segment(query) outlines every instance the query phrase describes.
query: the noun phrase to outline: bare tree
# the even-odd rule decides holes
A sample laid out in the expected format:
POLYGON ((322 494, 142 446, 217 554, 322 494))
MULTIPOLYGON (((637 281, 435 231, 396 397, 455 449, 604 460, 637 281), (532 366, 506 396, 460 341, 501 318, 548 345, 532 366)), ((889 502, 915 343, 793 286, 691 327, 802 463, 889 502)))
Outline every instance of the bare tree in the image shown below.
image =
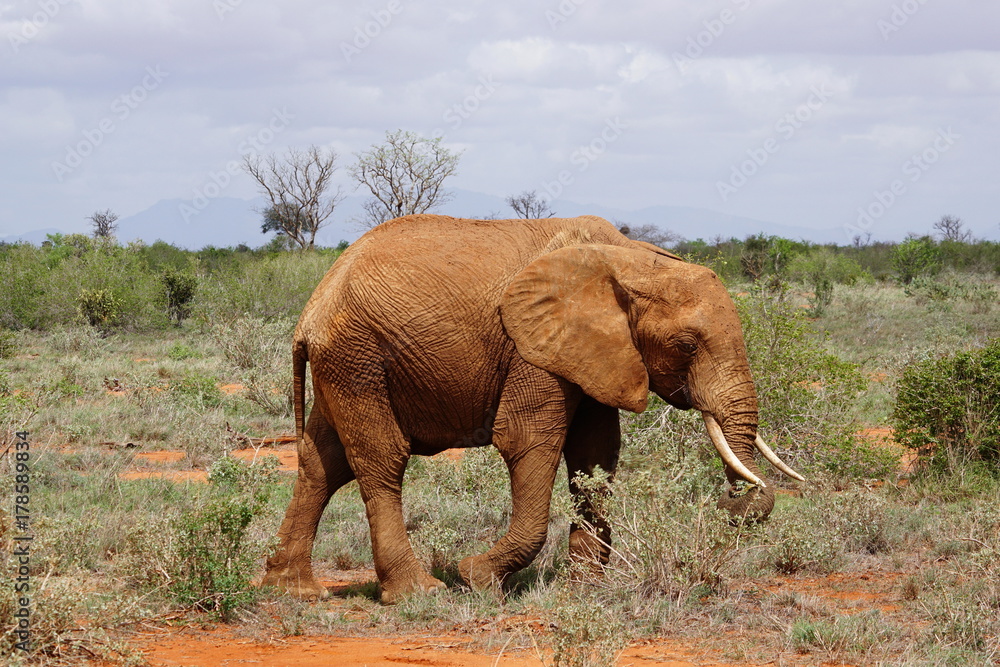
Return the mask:
POLYGON ((512 195, 507 197, 505 201, 516 212, 520 218, 529 219, 539 219, 552 217, 555 213, 544 199, 538 197, 536 191, 525 191, 518 195, 512 195))
POLYGON ((368 188, 372 197, 364 206, 365 213, 360 222, 364 227, 371 228, 388 220, 401 216, 426 212, 448 201, 451 195, 442 188, 444 180, 455 173, 461 153, 451 151, 441 144, 441 138, 428 139, 412 132, 398 130, 386 133, 386 142, 381 145, 374 145, 366 152, 358 154, 356 164, 350 168, 350 174, 359 184, 368 188))
POLYGON ((943 240, 968 243, 972 241, 972 234, 970 230, 964 229, 964 223, 960 218, 950 215, 943 215, 938 221, 933 224, 933 228, 938 232, 943 240))
POLYGON ((91 223, 94 238, 110 238, 114 236, 118 228, 117 221, 119 216, 110 209, 106 209, 103 211, 97 211, 87 218, 91 223))
POLYGON ((665 248, 666 246, 675 244, 684 240, 684 237, 670 230, 665 230, 653 224, 646 224, 638 226, 633 226, 616 219, 614 223, 622 234, 634 240, 642 241, 665 248))
POLYGON ((285 157, 279 159, 274 153, 264 157, 256 155, 245 155, 242 168, 256 180, 262 192, 270 200, 270 206, 261 211, 263 215, 262 232, 275 231, 286 236, 302 249, 310 248, 314 245, 316 233, 325 225, 343 196, 339 188, 334 194, 328 195, 332 177, 336 170, 336 153, 331 149, 322 149, 314 145, 303 151, 290 149, 285 157))

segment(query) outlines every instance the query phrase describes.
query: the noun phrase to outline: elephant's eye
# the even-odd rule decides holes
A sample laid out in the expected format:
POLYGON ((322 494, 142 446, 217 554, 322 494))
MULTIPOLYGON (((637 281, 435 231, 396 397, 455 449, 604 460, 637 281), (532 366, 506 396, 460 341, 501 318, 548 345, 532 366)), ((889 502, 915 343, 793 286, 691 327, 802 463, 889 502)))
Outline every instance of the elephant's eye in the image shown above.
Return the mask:
POLYGON ((678 350, 685 354, 693 354, 697 349, 697 343, 693 338, 677 338, 676 345, 678 350))

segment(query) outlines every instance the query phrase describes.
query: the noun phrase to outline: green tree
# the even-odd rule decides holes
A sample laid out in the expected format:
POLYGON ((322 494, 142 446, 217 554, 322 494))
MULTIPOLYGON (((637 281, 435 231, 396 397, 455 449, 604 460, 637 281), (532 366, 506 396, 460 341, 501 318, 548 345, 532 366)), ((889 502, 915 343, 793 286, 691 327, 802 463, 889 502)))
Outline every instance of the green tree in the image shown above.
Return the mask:
POLYGON ((892 266, 900 282, 908 285, 918 276, 938 274, 941 267, 941 256, 940 249, 931 237, 927 236, 917 237, 911 236, 893 248, 891 255, 892 266))

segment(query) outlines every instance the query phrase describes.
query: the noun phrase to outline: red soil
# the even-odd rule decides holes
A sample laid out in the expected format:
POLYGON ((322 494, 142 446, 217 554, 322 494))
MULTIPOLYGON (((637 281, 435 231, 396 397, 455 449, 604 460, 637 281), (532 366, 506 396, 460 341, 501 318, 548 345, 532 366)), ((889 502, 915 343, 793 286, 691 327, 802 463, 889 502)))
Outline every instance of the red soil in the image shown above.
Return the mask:
POLYGON ((136 459, 142 459, 151 463, 173 463, 181 460, 185 458, 186 454, 180 451, 151 451, 149 452, 140 452, 136 454, 136 459))
POLYGON ((179 482, 207 482, 208 478, 208 471, 200 470, 131 470, 119 473, 118 478, 124 480, 146 479, 153 478, 162 478, 179 482))
POLYGON ((859 438, 880 447, 896 452, 900 461, 900 472, 904 474, 913 473, 918 459, 917 451, 899 444, 895 441, 892 429, 887 427, 868 427, 856 433, 859 438))
POLYGON ((285 447, 271 449, 253 448, 248 448, 231 451, 231 456, 252 463, 265 457, 270 456, 277 457, 279 462, 279 470, 286 471, 297 471, 297 454, 294 448, 285 447))
MULTIPOLYGON (((402 665, 451 667, 541 667, 552 662, 552 655, 544 655, 544 663, 536 649, 497 647, 487 651, 469 645, 476 639, 467 633, 453 633, 438 637, 414 635, 385 638, 320 636, 274 637, 264 640, 241 637, 223 627, 206 631, 192 629, 139 635, 133 643, 152 667, 200 667, 252 664, 264 667, 303 667, 335 665, 339 667, 398 667, 402 665)), ((733 663, 717 661, 721 651, 698 646, 692 641, 664 639, 639 643, 627 649, 618 661, 623 665, 670 667, 727 666, 733 663)), ((519 624, 523 619, 498 619, 499 625, 519 624)))
MULTIPOLYGON (((503 645, 500 640, 491 641, 491 633, 519 631, 541 641, 549 630, 538 618, 519 615, 483 622, 481 627, 457 629, 439 636, 415 635, 344 637, 325 635, 286 637, 277 635, 246 637, 224 626, 205 628, 170 628, 133 635, 129 643, 143 653, 150 666, 160 667, 252 664, 267 667, 336 665, 345 667, 414 665, 539 667, 552 662, 552 655, 539 656, 537 647, 503 645)), ((889 616, 899 612, 897 582, 904 574, 896 572, 867 571, 835 573, 824 577, 776 577, 747 584, 772 596, 790 592, 813 597, 839 614, 848 615, 876 609, 889 616)), ((664 637, 636 642, 619 657, 619 665, 693 667, 759 664, 726 660, 730 650, 751 638, 740 631, 729 631, 712 640, 664 637)), ((321 611, 353 621, 362 621, 367 617, 342 596, 348 587, 376 580, 373 570, 355 570, 330 573, 335 576, 322 582, 334 594, 326 601, 314 603, 321 611)), ((817 664, 814 656, 796 654, 786 650, 771 656, 769 664, 817 664)))

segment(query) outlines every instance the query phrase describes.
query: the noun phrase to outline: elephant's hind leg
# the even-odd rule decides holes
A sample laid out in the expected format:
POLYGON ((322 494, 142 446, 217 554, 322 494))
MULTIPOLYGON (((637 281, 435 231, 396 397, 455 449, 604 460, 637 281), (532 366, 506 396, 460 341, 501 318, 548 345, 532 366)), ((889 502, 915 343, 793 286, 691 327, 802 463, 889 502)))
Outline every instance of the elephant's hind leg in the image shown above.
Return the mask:
POLYGON ((278 534, 279 545, 274 555, 268 559, 266 571, 262 584, 283 588, 303 599, 325 598, 328 593, 313 575, 311 560, 312 550, 320 518, 332 494, 342 486, 354 479, 354 475, 348 463, 343 445, 335 429, 322 415, 318 407, 311 411, 303 439, 298 443, 298 477, 294 487, 293 496, 278 534))
POLYGON ((444 588, 445 584, 429 574, 414 554, 404 523, 402 505, 402 482, 409 457, 409 446, 397 427, 386 420, 379 424, 377 419, 372 419, 365 430, 362 446, 348 447, 348 455, 356 473, 370 528, 374 565, 382 588, 381 601, 391 605, 416 592, 433 592, 444 588), (377 459, 365 454, 373 450, 381 451, 377 459))

